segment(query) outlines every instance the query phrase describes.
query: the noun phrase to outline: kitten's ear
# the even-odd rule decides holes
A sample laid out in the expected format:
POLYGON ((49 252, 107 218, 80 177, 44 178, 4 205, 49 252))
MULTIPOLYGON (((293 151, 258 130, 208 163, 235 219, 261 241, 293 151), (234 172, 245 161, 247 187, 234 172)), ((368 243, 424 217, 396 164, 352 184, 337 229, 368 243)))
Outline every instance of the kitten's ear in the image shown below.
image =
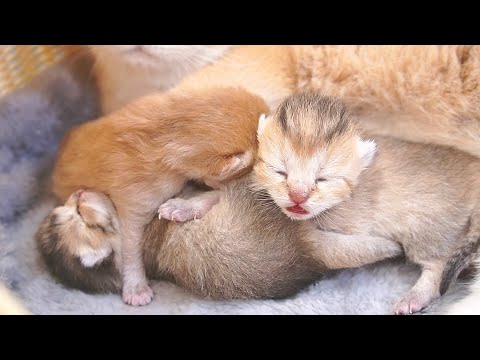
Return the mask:
POLYGON ((259 118, 258 126, 257 131, 257 137, 261 135, 263 132, 266 126, 268 121, 270 120, 270 116, 268 116, 265 114, 261 114, 259 118))
POLYGON ((227 159, 222 168, 219 177, 222 180, 226 180, 237 176, 245 172, 253 165, 254 159, 253 153, 250 151, 234 155, 227 159))
POLYGON ((361 160, 362 158, 363 166, 365 167, 369 166, 373 159, 375 155, 377 148, 376 144, 374 140, 363 140, 359 138, 357 140, 357 147, 361 160))

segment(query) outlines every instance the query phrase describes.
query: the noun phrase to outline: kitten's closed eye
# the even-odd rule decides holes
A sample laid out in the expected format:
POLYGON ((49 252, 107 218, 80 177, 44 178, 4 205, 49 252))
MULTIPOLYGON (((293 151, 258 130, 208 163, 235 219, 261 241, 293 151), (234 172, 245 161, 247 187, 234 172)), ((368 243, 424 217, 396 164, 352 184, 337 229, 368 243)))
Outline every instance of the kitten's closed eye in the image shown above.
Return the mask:
POLYGON ((282 176, 286 179, 288 176, 287 172, 282 170, 280 170, 276 167, 268 163, 264 160, 261 158, 257 159, 262 162, 269 168, 278 174, 282 176))
POLYGON ((112 216, 101 212, 90 207, 84 204, 77 204, 76 209, 77 214, 79 215, 80 219, 89 229, 102 232, 104 235, 109 234, 116 234, 116 229, 113 220, 112 216))
POLYGON ((337 182, 335 183, 341 182, 345 182, 346 180, 346 178, 342 176, 320 176, 315 179, 315 183, 328 182, 337 182))
POLYGON ((288 174, 286 172, 278 170, 276 170, 276 173, 283 176, 283 177, 287 178, 288 176, 288 174))

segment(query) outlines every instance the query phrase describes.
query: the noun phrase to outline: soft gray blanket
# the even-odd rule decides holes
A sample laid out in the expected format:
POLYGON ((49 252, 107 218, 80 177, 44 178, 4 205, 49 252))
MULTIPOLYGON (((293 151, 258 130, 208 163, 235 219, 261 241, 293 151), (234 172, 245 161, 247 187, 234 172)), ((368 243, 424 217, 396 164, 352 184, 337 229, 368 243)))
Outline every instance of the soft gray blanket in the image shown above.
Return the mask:
MULTIPOLYGON (((88 59, 78 59, 51 68, 28 87, 0 99, 0 280, 16 293, 33 313, 41 314, 390 314, 394 302, 414 284, 419 274, 418 269, 401 261, 391 262, 354 270, 342 271, 309 287, 296 296, 285 300, 251 301, 209 301, 197 298, 171 283, 159 282, 154 284, 155 297, 153 303, 145 307, 137 308, 124 305, 119 295, 90 295, 60 286, 40 267, 32 238, 39 223, 53 207, 54 202, 48 190, 50 170, 57 146, 66 130, 74 125, 93 118, 98 114, 95 88, 91 74, 91 64, 88 59)), ((458 285, 451 289, 436 308, 459 297, 465 291, 458 285)))

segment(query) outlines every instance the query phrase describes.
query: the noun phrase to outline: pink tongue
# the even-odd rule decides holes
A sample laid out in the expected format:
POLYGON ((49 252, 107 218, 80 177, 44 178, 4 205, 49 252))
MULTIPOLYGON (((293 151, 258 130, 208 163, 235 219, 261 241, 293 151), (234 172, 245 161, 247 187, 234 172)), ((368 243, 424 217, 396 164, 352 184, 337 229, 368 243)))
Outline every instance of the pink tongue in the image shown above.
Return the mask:
POLYGON ((286 210, 297 214, 308 214, 308 212, 299 205, 295 205, 293 206, 287 207, 286 210))

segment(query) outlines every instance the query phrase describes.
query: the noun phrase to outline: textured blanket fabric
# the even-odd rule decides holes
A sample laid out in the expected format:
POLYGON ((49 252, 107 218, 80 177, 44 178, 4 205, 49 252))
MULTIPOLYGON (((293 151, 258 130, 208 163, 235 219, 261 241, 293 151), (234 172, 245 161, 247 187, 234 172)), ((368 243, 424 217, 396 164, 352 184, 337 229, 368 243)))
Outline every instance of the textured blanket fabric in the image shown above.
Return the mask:
MULTIPOLYGON (((396 300, 412 286, 419 274, 418 269, 401 261, 380 264, 361 269, 342 271, 307 288, 296 296, 288 299, 273 301, 210 301, 197 298, 171 283, 158 282, 153 285, 155 298, 149 306, 138 308, 125 306, 118 295, 88 295, 79 291, 65 288, 57 283, 43 270, 36 253, 32 237, 40 221, 52 209, 54 202, 49 192, 49 177, 53 160, 58 144, 66 130, 77 124, 94 118, 98 113, 95 88, 91 74, 91 64, 88 59, 78 59, 52 68, 27 87, 0 99, 0 280, 13 290, 34 314, 388 314, 396 300)), ((438 306, 428 312, 433 313, 449 302, 461 296, 464 291, 463 286, 457 285, 451 289, 438 306)))

